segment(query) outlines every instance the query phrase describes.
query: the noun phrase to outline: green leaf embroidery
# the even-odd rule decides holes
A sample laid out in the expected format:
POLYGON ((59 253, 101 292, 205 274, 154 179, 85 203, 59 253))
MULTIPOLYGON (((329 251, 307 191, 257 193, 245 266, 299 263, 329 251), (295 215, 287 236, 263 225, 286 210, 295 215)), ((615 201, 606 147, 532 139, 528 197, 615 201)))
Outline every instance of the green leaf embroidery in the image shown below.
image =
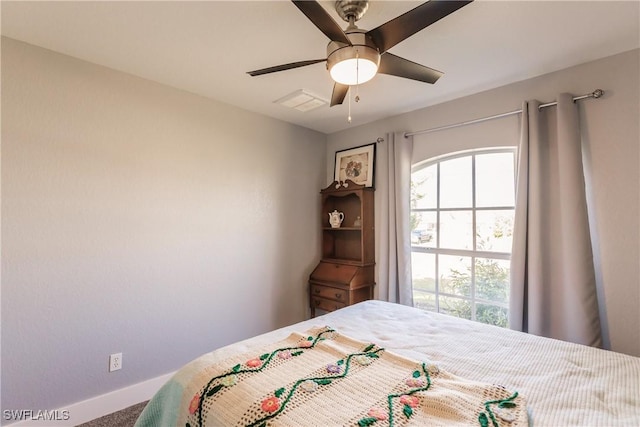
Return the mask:
POLYGON ((338 367, 339 366, 344 364, 344 360, 340 359, 342 360, 338 360, 337 363, 338 367))
POLYGON ((270 354, 266 353, 260 356, 260 360, 264 360, 268 358, 270 356, 268 355, 270 354))
POLYGON ((259 427, 266 427, 267 423, 266 425, 266 421, 262 422, 262 423, 257 426, 259 427))
POLYGON ((478 419, 479 423, 480 423, 481 427, 488 427, 488 420, 487 415, 483 412, 479 415, 478 419))
POLYGON ((373 425, 376 421, 377 423, 377 419, 373 417, 367 417, 369 418, 364 418, 358 421, 358 423, 359 427, 367 427, 373 425))
POLYGON ((313 341, 313 337, 310 336, 306 339, 309 341, 313 341))
POLYGON ((320 385, 327 385, 331 383, 332 381, 329 379, 316 379, 315 382, 320 385))
POLYGON ((376 346, 373 344, 371 344, 367 346, 363 351, 364 353, 368 352, 374 348, 376 346))
POLYGON ((240 369, 241 368, 241 364, 239 364, 235 365, 232 369, 232 371, 237 373, 240 369))
POLYGON ((413 378, 418 378, 422 375, 421 374, 417 369, 416 371, 414 371, 412 375, 413 375, 413 378))
POLYGON ((515 403, 507 401, 503 401, 505 402, 501 402, 498 406, 501 408, 513 408, 517 406, 515 403))
POLYGON ((405 404, 403 410, 404 415, 408 418, 409 418, 413 415, 413 411, 411 407, 409 405, 405 404))
POLYGON ((370 358, 379 358, 378 354, 374 353, 367 353, 366 356, 370 358))
POLYGON ((207 392, 206 397, 210 397, 212 396, 223 388, 224 388, 224 385, 220 384, 217 385, 207 392))
POLYGON ((276 398, 277 397, 280 398, 285 391, 285 388, 281 388, 277 390, 276 390, 274 394, 276 398))
POLYGON ((298 356, 304 353, 302 352, 304 351, 295 351, 297 352, 292 352, 291 355, 294 356, 298 356))

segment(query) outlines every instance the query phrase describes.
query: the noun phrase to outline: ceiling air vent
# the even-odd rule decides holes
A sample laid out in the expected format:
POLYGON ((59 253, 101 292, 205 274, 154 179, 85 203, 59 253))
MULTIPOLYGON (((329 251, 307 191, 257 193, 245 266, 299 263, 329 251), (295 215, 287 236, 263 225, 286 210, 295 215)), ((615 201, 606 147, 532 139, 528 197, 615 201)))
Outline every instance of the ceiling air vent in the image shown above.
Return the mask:
POLYGON ((283 106, 286 107, 295 109, 299 111, 306 112, 322 106, 329 103, 328 101, 323 99, 318 96, 303 89, 300 89, 290 94, 275 101, 274 102, 283 106))

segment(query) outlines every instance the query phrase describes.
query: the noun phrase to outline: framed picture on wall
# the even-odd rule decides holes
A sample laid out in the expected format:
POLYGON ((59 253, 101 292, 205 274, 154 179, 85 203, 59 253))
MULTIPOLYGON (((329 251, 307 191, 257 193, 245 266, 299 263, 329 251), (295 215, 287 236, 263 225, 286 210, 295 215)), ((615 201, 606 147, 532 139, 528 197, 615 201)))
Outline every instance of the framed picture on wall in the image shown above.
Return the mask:
POLYGON ((368 187, 374 187, 375 143, 357 147, 336 152, 334 178, 335 181, 344 181, 348 179, 360 185, 364 185, 368 187))

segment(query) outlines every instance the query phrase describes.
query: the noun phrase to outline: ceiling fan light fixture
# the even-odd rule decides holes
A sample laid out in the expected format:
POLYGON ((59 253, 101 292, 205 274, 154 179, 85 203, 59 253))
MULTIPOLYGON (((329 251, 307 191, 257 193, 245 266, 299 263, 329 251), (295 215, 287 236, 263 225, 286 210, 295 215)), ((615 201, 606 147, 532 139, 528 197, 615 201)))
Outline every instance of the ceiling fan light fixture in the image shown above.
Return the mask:
POLYGON ((335 64, 330 70, 330 74, 333 80, 340 84, 349 85, 349 86, 364 83, 372 79, 376 75, 378 67, 376 63, 368 59, 362 58, 349 58, 341 61, 335 64))
POLYGON ((356 29, 356 30, 347 34, 353 44, 351 46, 331 41, 327 48, 327 67, 333 80, 337 83, 350 86, 364 83, 370 80, 376 75, 380 61, 380 55, 377 49, 367 38, 365 34, 356 29))

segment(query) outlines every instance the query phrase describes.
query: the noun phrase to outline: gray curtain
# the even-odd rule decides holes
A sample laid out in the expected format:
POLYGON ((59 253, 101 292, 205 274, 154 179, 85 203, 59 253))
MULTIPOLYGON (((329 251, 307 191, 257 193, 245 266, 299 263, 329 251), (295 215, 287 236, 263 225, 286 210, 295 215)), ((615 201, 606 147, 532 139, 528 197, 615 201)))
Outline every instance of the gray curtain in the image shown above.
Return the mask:
POLYGON ((378 299, 413 306, 411 274, 410 211, 410 195, 411 159, 413 144, 412 137, 405 138, 403 133, 388 133, 385 139, 378 147, 378 161, 376 167, 376 204, 378 208, 376 212, 376 235, 378 275, 378 299))
POLYGON ((557 106, 540 110, 538 101, 524 102, 523 107, 516 190, 516 201, 511 269, 510 328, 548 337, 594 346, 602 345, 593 256, 588 219, 582 159, 581 138, 577 107, 570 94, 560 94, 557 106))

